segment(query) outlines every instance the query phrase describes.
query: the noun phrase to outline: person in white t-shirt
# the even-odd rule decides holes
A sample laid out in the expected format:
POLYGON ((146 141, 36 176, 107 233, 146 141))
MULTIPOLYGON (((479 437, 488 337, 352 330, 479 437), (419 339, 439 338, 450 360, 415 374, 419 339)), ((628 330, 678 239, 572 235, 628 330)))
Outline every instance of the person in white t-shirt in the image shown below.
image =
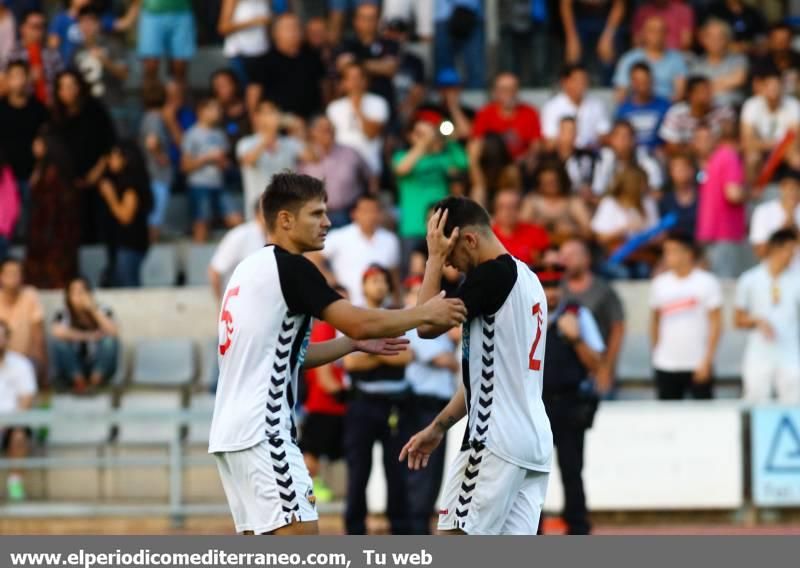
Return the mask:
POLYGON ((220 35, 224 36, 223 53, 238 70, 242 71, 249 81, 253 79, 261 57, 266 54, 269 48, 268 26, 270 22, 270 0, 223 0, 219 16, 217 28, 220 35))
POLYGON ((378 264, 387 269, 391 276, 395 303, 399 304, 401 299, 399 295, 400 286, 399 269, 401 260, 399 239, 395 234, 381 227, 383 212, 380 203, 376 197, 365 194, 359 198, 352 212, 353 223, 329 233, 322 253, 312 253, 309 257, 318 266, 329 282, 335 282, 345 287, 353 304, 357 306, 364 305, 362 277, 366 269, 372 264, 378 264))
POLYGON ((255 219, 242 224, 228 231, 218 246, 210 262, 208 269, 209 282, 215 297, 218 301, 222 301, 222 294, 225 282, 239 263, 245 258, 265 245, 269 240, 259 202, 254 208, 255 219))
POLYGON ((603 137, 612 129, 607 109, 602 101, 588 94, 589 82, 589 76, 584 66, 576 64, 565 67, 561 74, 561 91, 547 102, 543 107, 541 116, 542 124, 542 133, 548 147, 554 149, 556 144, 561 120, 566 117, 575 117, 577 129, 576 147, 580 149, 599 147, 603 137))
POLYGON ((772 235, 767 244, 767 253, 762 263, 744 273, 737 282, 735 305, 735 324, 737 328, 750 330, 744 355, 742 370, 744 400, 753 403, 765 403, 771 401, 774 390, 779 402, 785 404, 800 404, 800 273, 790 267, 797 250, 797 233, 791 229, 781 229, 772 235))
POLYGON ((689 393, 694 399, 709 399, 713 397, 713 363, 721 332, 721 316, 722 294, 719 280, 712 274, 697 267, 698 250, 690 235, 672 234, 665 241, 663 247, 663 260, 667 270, 653 280, 650 292, 651 321, 650 326, 653 361, 657 393, 659 400, 681 400, 689 393))
MULTIPOLYGON (((30 408, 37 390, 34 368, 25 356, 8 350, 11 333, 9 325, 0 319, 0 414, 23 411, 30 408)), ((26 458, 29 454, 31 433, 29 428, 12 426, 0 429, 0 436, 4 457, 15 459, 26 458)), ((12 468, 7 478, 7 495, 10 501, 24 501, 25 495, 21 471, 12 468)))
POLYGON ((770 235, 783 228, 800 228, 800 171, 787 169, 780 174, 779 182, 780 194, 779 198, 761 204, 756 207, 751 218, 749 239, 758 257, 763 258, 766 252, 766 245, 770 235))
POLYGON ((342 71, 341 86, 345 96, 330 103, 327 109, 326 114, 333 124, 336 132, 336 143, 354 148, 368 164, 373 174, 379 175, 382 170, 383 131, 390 114, 389 105, 383 97, 367 92, 367 76, 363 66, 350 62, 342 71))

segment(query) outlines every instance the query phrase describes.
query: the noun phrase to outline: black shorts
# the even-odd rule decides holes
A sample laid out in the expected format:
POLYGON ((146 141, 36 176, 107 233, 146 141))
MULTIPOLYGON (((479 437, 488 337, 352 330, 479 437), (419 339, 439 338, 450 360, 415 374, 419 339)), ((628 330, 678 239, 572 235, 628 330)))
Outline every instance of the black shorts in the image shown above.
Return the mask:
POLYGON ((0 428, 0 448, 3 454, 7 452, 12 432, 17 429, 22 429, 25 433, 30 442, 33 438, 33 433, 30 427, 21 426, 12 426, 4 428, 0 428))
POLYGON ((343 440, 344 416, 311 413, 306 416, 301 432, 300 447, 302 451, 316 457, 326 457, 331 461, 337 461, 343 457, 343 440))

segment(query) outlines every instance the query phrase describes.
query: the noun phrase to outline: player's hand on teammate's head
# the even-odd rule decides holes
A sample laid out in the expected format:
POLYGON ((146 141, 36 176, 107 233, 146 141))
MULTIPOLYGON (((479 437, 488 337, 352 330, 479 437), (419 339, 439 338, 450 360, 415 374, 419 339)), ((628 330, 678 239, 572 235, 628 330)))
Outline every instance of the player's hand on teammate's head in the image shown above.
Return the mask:
POLYGON ((449 238, 445 236, 444 231, 447 221, 449 211, 440 209, 434 212, 428 222, 426 239, 427 241, 429 258, 435 258, 443 262, 447 259, 455 246, 459 235, 459 230, 456 226, 453 230, 449 238))
POLYGON ((443 291, 424 303, 428 317, 428 324, 438 327, 452 328, 461 324, 467 319, 467 308, 460 299, 446 298, 443 291))

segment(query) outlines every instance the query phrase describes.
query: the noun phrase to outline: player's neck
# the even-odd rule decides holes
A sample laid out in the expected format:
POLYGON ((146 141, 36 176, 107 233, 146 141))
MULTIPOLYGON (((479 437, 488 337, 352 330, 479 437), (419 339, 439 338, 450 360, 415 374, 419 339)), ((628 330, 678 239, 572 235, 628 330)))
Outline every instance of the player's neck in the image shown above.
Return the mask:
POLYGON ((483 243, 478 252, 478 265, 495 259, 505 254, 509 254, 505 247, 492 234, 492 239, 487 242, 483 243))
POLYGON ((286 234, 278 233, 272 236, 272 244, 273 244, 293 254, 302 254, 308 251, 303 250, 293 241, 286 234))

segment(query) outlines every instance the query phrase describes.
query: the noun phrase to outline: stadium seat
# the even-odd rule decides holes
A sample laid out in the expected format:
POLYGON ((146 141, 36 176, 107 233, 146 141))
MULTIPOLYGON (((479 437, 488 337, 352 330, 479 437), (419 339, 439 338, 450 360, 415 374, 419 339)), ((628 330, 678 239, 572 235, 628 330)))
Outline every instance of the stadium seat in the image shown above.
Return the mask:
POLYGON ((202 370, 200 374, 200 383, 204 391, 210 391, 215 388, 219 373, 218 366, 218 358, 219 340, 216 338, 211 338, 203 343, 202 364, 202 370))
POLYGON ((90 283, 94 287, 99 287, 103 273, 108 265, 107 247, 104 245, 86 245, 79 248, 79 271, 90 283))
POLYGON ((619 359, 617 374, 618 378, 621 382, 631 381, 652 380, 651 352, 648 337, 643 333, 630 333, 625 335, 619 359))
POLYGON ((141 268, 141 282, 143 287, 165 287, 174 286, 177 280, 178 264, 178 258, 176 249, 174 245, 166 244, 159 244, 151 247, 149 250, 141 268))
POLYGON ((187 286, 208 286, 208 267, 217 245, 211 244, 203 245, 191 244, 188 248, 185 271, 186 278, 185 282, 187 286))
POLYGON ((193 461, 202 462, 186 466, 183 476, 184 499, 189 503, 225 503, 225 496, 219 478, 218 470, 213 459, 208 453, 208 440, 211 420, 214 404, 214 395, 206 392, 193 394, 190 404, 190 411, 208 415, 208 420, 199 422, 193 421, 189 426, 185 449, 185 456, 193 461))
POLYGON ((162 231, 165 235, 174 236, 182 236, 188 233, 190 226, 188 203, 186 195, 181 194, 171 195, 168 202, 162 231))
POLYGON ((188 386, 194 379, 196 375, 196 366, 194 345, 191 339, 182 338, 143 339, 137 342, 134 348, 134 366, 132 378, 132 384, 136 386, 151 387, 168 387, 179 388, 188 386))

